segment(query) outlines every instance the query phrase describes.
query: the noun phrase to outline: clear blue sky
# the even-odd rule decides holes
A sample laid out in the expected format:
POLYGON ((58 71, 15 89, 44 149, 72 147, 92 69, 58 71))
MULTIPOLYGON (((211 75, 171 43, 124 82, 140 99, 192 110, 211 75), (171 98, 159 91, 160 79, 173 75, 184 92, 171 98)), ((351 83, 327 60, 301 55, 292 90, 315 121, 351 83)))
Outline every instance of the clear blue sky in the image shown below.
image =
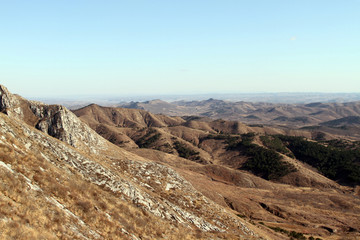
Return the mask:
POLYGON ((210 0, 183 0, 179 1, 161 0, 102 0, 40 0, 0 0, 0 82, 11 90, 24 96, 54 96, 82 94, 110 94, 115 95, 221 93, 254 92, 360 92, 360 0, 210 0))

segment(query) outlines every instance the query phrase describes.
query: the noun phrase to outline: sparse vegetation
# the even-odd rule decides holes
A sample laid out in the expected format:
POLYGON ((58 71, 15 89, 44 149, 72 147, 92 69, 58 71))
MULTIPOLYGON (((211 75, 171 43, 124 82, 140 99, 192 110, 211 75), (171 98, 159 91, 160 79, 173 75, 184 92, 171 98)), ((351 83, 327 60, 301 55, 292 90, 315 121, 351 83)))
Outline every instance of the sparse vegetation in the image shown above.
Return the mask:
POLYGON ((174 153, 174 149, 173 148, 169 143, 166 143, 160 146, 155 148, 157 150, 168 153, 172 154, 174 153))
POLYGON ((161 136, 161 134, 156 132, 156 130, 151 128, 149 128, 148 132, 142 137, 135 141, 135 142, 139 147, 140 148, 150 148, 152 144, 159 140, 161 136))
POLYGON ((267 226, 276 232, 284 233, 285 234, 289 235, 289 231, 286 230, 279 227, 275 227, 267 226))
MULTIPOLYGON (((275 231, 280 233, 285 234, 292 239, 306 240, 307 238, 303 235, 305 234, 294 231, 289 231, 279 227, 278 226, 274 227, 266 225, 262 222, 259 222, 259 224, 263 225, 275 231)), ((312 236, 308 238, 310 240, 315 240, 315 238, 313 238, 312 236)), ((316 240, 322 240, 318 238, 317 238, 316 240)))
POLYGON ((315 238, 312 236, 311 236, 307 239, 312 240, 323 240, 320 238, 315 238))
POLYGON ((186 146, 187 145, 178 141, 176 141, 173 146, 176 150, 178 152, 179 156, 190 160, 199 161, 201 160, 201 157, 199 156, 199 152, 193 150, 186 146))
POLYGON ((325 140, 326 134, 323 132, 316 132, 313 138, 315 138, 313 139, 317 141, 321 141, 325 140))
POLYGON ((319 142, 322 143, 326 146, 330 146, 338 149, 342 149, 353 150, 356 152, 357 156, 360 156, 360 141, 352 141, 341 139, 331 139, 333 140, 323 141, 319 142))
POLYGON ((292 230, 289 234, 290 239, 293 239, 306 240, 306 237, 301 233, 293 231, 292 230))

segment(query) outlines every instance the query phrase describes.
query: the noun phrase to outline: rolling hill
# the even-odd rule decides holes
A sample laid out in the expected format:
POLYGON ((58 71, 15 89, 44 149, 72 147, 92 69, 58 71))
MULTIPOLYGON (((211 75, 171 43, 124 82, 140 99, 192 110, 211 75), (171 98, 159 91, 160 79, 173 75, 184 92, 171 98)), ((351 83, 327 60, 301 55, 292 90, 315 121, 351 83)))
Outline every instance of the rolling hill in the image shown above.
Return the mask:
MULTIPOLYGON (((326 154, 337 153, 340 143, 308 141, 312 136, 312 132, 265 126, 250 126, 238 121, 213 120, 206 117, 171 117, 142 110, 104 107, 91 105, 72 112, 60 105, 48 105, 38 102, 30 101, 9 92, 4 86, 0 86, 0 178, 0 239, 261 239, 302 239, 306 238, 335 239, 357 239, 360 235, 360 192, 357 184, 347 184, 329 176, 305 157, 315 157, 311 155, 304 155, 300 148, 293 149, 298 144, 316 146, 326 154)), ((351 141, 341 143, 351 147, 344 149, 356 159, 349 164, 356 164, 357 144, 351 141)), ((338 165, 336 171, 343 169, 338 165)))
POLYGON ((306 127, 327 133, 331 139, 331 135, 351 137, 356 140, 360 140, 359 130, 359 126, 350 126, 352 131, 347 131, 346 127, 341 130, 330 129, 325 127, 327 122, 348 117, 360 117, 360 102, 347 102, 343 103, 337 102, 328 102, 326 103, 318 102, 303 104, 291 104, 260 102, 235 102, 211 99, 200 101, 177 101, 169 103, 162 101, 133 102, 132 104, 124 104, 119 106, 121 107, 146 110, 156 114, 164 114, 172 116, 180 116, 193 115, 211 118, 212 119, 221 119, 235 121, 239 121, 251 125, 258 125, 275 126, 278 128, 286 128, 297 129, 306 127))

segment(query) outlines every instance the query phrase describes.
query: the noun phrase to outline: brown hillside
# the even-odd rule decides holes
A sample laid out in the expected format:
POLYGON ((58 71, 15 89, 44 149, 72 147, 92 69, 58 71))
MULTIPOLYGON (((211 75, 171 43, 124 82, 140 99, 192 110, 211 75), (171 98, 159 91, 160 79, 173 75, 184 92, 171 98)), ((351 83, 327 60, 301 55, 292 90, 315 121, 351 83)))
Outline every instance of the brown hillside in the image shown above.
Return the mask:
POLYGON ((27 102, 34 115, 44 116, 40 119, 50 124, 48 129, 36 129, 23 121, 24 110, 13 106, 7 97, 14 97, 1 91, 1 107, 7 115, 0 113, 0 170, 1 174, 0 195, 0 239, 157 239, 161 238, 174 239, 214 238, 237 239, 258 238, 266 233, 248 223, 202 195, 187 181, 172 169, 164 165, 154 163, 147 159, 115 146, 98 135, 66 109, 57 106, 57 112, 52 112, 54 108, 39 103, 27 102), (60 140, 49 135, 49 129, 60 132, 60 137, 68 137, 60 140))

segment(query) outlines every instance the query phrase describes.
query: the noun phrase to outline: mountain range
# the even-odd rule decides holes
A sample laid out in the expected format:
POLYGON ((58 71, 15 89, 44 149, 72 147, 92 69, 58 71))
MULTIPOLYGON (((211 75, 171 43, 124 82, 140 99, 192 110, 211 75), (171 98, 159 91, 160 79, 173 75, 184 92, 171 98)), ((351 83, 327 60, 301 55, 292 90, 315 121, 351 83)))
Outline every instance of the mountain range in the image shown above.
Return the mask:
POLYGON ((194 103, 165 103, 161 101, 153 101, 146 103, 131 103, 132 107, 145 109, 132 109, 116 107, 104 107, 94 104, 72 111, 61 105, 49 105, 25 99, 8 91, 4 86, 0 86, 0 178, 0 239, 317 239, 356 239, 360 237, 359 146, 355 134, 338 138, 342 132, 323 131, 322 127, 345 132, 344 125, 356 128, 358 123, 356 103, 324 107, 320 104, 299 107, 309 116, 316 107, 335 114, 324 118, 312 117, 309 125, 285 124, 267 124, 271 114, 281 112, 287 118, 295 117, 290 108, 276 108, 270 104, 266 105, 269 110, 256 112, 258 108, 248 102, 242 107, 244 116, 255 115, 246 119, 262 118, 251 126, 236 116, 240 111, 238 107, 229 107, 229 103, 212 99, 194 103), (321 130, 308 129, 317 125, 321 130), (320 142, 319 131, 324 133, 320 142), (151 110, 144 106, 155 106, 151 110), (323 155, 312 155, 314 151, 323 155), (224 115, 218 120, 219 113, 224 115))
POLYGON ((357 119, 360 115, 360 101, 340 103, 341 102, 328 103, 316 102, 304 104, 291 104, 260 102, 236 102, 211 99, 200 101, 183 101, 167 102, 160 100, 155 100, 143 102, 135 102, 119 105, 120 107, 146 110, 156 114, 163 114, 173 116, 180 116, 193 115, 215 119, 219 119, 240 121, 249 125, 254 125, 275 126, 278 128, 283 128, 298 129, 302 128, 315 130, 315 132, 324 132, 331 135, 335 135, 335 137, 344 136, 352 137, 355 140, 360 140, 360 125, 357 119), (331 124, 331 121, 337 121, 337 125, 331 124))

